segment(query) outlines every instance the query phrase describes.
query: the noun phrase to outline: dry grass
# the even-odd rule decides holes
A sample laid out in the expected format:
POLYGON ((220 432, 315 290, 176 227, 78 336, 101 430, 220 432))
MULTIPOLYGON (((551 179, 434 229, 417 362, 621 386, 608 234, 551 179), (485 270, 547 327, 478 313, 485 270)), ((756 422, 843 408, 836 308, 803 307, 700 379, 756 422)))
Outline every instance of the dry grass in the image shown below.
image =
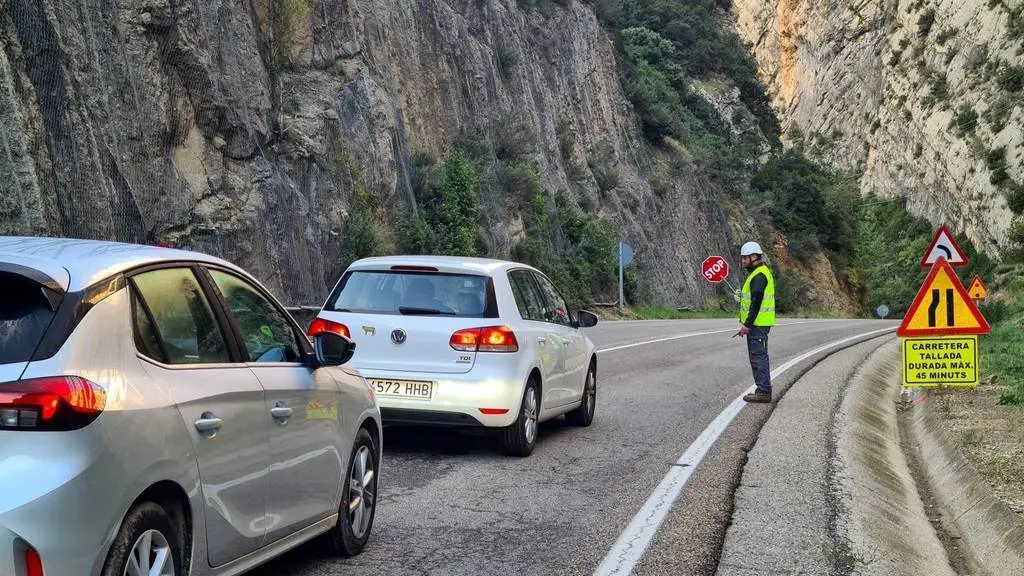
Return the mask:
POLYGON ((993 489, 994 494, 1012 510, 1024 517, 1024 407, 1017 405, 1000 405, 999 400, 1011 387, 987 380, 974 389, 950 389, 931 392, 937 401, 937 410, 949 436, 957 441, 964 454, 980 475, 993 489))

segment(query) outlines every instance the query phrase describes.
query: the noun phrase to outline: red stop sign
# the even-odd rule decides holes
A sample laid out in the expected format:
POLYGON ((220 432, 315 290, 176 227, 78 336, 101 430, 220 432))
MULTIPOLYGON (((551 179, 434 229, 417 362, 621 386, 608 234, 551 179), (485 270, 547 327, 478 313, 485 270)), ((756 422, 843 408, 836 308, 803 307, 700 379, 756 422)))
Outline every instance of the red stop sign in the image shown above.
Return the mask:
POLYGON ((707 280, 712 283, 719 283, 728 277, 729 271, 729 265, 727 261, 720 256, 710 256, 703 261, 701 268, 702 273, 707 280))

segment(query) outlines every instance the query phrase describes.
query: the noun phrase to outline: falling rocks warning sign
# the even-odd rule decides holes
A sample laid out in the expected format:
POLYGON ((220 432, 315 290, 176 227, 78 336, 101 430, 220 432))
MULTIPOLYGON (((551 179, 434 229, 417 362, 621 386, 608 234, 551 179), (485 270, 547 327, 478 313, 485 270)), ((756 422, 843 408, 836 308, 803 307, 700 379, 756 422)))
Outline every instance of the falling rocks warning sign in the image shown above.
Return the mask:
POLYGON ((909 387, 968 386, 978 385, 978 358, 977 335, 969 336, 953 336, 922 338, 902 338, 903 378, 903 385, 909 387))

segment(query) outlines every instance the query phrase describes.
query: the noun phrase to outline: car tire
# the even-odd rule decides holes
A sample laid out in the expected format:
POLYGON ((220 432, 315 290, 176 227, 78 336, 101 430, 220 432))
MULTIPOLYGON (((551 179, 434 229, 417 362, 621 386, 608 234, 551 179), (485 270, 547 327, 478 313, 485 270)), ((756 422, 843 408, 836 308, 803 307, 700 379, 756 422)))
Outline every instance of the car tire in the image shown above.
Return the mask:
POLYGON ((530 455, 534 449, 539 431, 539 408, 540 404, 539 387, 533 378, 527 384, 520 405, 518 416, 515 422, 502 430, 502 444, 505 454, 512 456, 525 457, 530 455))
POLYGON ((567 421, 574 426, 586 427, 591 425, 594 415, 596 407, 597 386, 596 377, 596 367, 592 362, 587 372, 582 399, 580 406, 566 415, 567 421))
POLYGON ((182 566, 184 560, 179 544, 183 539, 179 538, 178 530, 165 510, 154 502, 142 502, 128 512, 112 544, 103 568, 102 576, 123 576, 126 572, 126 568, 133 559, 140 564, 154 561, 166 548, 164 569, 160 572, 161 576, 182 576, 184 572, 182 566))
POLYGON ((347 472, 342 484, 342 500, 336 526, 325 535, 329 548, 334 554, 345 557, 352 557, 361 553, 369 540, 375 515, 378 491, 378 452, 373 438, 365 428, 361 428, 356 437, 353 447, 347 472))

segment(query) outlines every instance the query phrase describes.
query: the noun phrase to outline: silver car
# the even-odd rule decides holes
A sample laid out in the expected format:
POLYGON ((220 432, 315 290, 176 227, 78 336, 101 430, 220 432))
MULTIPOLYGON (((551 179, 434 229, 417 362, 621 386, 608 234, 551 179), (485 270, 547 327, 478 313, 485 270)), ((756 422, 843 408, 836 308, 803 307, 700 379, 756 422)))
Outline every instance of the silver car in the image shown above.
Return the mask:
POLYGON ((332 333, 314 335, 312 343, 268 291, 240 268, 211 256, 162 248, 82 240, 0 237, 0 576, 224 575, 241 573, 321 534, 340 555, 357 555, 368 541, 374 517, 383 432, 373 392, 358 371, 339 367, 352 357, 354 343, 332 333))

